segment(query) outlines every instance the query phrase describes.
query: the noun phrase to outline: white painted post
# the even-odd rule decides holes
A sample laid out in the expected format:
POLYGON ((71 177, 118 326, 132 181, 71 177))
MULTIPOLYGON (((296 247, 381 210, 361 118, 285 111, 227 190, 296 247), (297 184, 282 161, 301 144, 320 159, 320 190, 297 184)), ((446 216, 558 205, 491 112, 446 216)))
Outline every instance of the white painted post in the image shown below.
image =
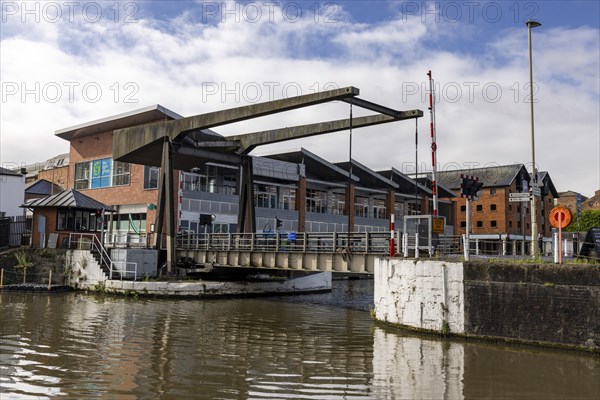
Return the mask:
POLYGON ((408 236, 410 236, 406 233, 403 233, 402 236, 402 249, 403 255, 406 259, 408 256, 408 236))
POLYGON ((563 252, 565 256, 565 257, 569 256, 568 242, 567 239, 563 239, 563 252))
POLYGON ((479 255, 480 251, 479 250, 479 240, 480 239, 476 238, 475 243, 475 254, 478 255, 479 255))
POLYGON ((507 255, 507 240, 505 236, 502 240, 502 255, 505 256, 507 255))
POLYGON ((419 236, 418 232, 416 233, 415 234, 415 258, 419 258, 419 236))
POLYGON ((559 251, 560 245, 558 241, 558 234, 556 231, 553 235, 553 253, 554 263, 559 263, 559 251))
POLYGON ((469 261, 469 243, 467 234, 463 234, 462 236, 463 240, 463 253, 465 261, 469 261))

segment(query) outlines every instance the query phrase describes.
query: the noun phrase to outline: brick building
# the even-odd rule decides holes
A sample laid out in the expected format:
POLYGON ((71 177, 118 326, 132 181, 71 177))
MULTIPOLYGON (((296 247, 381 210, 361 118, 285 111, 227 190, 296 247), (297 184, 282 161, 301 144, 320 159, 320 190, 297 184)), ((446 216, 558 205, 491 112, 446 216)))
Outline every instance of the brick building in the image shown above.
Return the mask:
POLYGON ((588 199, 588 198, 580 193, 573 191, 569 190, 564 192, 559 192, 559 198, 557 204, 567 207, 571 211, 572 215, 576 215, 578 210, 582 210, 583 202, 588 199))
MULTIPOLYGON (((483 236, 507 234, 514 238, 526 236, 531 234, 530 219, 530 202, 509 202, 509 193, 521 193, 529 191, 530 181, 530 175, 523 164, 509 165, 440 172, 437 177, 440 183, 460 194, 461 174, 476 177, 483 183, 478 200, 471 203, 471 223, 470 232, 475 238, 478 234, 483 236)), ((541 185, 541 197, 536 197, 537 203, 537 213, 538 231, 545 237, 551 237, 551 227, 548 220, 549 211, 553 208, 554 202, 559 196, 547 172, 538 172, 538 180, 541 185)), ((455 235, 461 235, 466 233, 466 199, 458 197, 452 199, 456 216, 455 235)))

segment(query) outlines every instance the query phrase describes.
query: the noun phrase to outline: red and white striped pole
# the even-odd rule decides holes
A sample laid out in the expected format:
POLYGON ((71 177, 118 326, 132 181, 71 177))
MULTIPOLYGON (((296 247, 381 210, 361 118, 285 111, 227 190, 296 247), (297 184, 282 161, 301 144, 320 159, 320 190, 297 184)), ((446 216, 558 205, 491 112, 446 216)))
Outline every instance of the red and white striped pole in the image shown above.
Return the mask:
POLYGON ((395 216, 392 212, 390 222, 391 220, 390 227, 390 257, 394 257, 395 255, 395 229, 394 222, 395 216))
POLYGON ((434 83, 432 77, 432 73, 430 69, 427 74, 429 78, 429 87, 430 85, 429 96, 430 123, 431 139, 432 161, 432 186, 433 208, 433 218, 437 217, 438 213, 438 204, 437 183, 436 179, 437 167, 436 153, 437 149, 436 138, 435 115, 434 87, 434 83))

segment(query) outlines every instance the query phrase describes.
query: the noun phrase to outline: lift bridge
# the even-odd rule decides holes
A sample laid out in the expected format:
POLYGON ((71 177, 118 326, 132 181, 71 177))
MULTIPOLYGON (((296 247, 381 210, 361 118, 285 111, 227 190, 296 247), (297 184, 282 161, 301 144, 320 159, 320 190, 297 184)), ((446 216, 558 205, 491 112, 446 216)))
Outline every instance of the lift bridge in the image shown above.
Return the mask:
POLYGON ((260 236, 256 231, 252 158, 248 154, 258 146, 329 133, 422 117, 423 113, 420 109, 400 111, 358 98, 359 88, 346 87, 207 113, 179 119, 115 130, 113 134, 113 160, 151 166, 160 167, 158 208, 155 226, 156 238, 165 238, 154 243, 155 248, 166 250, 166 273, 172 273, 179 259, 193 260, 196 264, 283 266, 290 268, 310 268, 323 262, 331 266, 331 270, 352 271, 373 264, 357 257, 353 247, 366 249, 364 257, 370 257, 377 253, 371 246, 380 241, 378 233, 350 234, 334 233, 326 237, 298 232, 296 240, 285 238, 260 236), (238 166, 240 170, 238 233, 226 237, 198 235, 190 238, 176 237, 174 170, 186 170, 202 166, 209 161, 238 166), (351 113, 349 118, 267 130, 223 137, 210 129, 216 127, 335 101, 341 101, 371 111, 376 114, 353 118, 351 113), (320 246, 326 246, 331 251, 318 251, 320 246))
POLYGON ((192 234, 178 236, 176 242, 178 265, 185 267, 188 273, 209 271, 215 267, 261 268, 306 271, 324 271, 358 273, 373 273, 375 258, 390 254, 390 234, 386 232, 376 232, 348 233, 304 233, 276 233, 192 234))

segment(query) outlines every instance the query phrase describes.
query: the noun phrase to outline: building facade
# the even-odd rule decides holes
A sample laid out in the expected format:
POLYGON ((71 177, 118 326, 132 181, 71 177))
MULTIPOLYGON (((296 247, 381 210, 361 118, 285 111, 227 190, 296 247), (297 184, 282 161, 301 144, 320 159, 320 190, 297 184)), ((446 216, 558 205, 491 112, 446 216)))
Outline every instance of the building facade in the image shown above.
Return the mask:
POLYGON ((23 203, 24 199, 25 181, 25 176, 21 173, 0 167, 0 217, 5 217, 24 216, 24 209, 20 207, 23 203))
MULTIPOLYGON (((530 202, 513 202, 509 201, 511 193, 529 193, 530 181, 530 175, 523 164, 510 165, 440 172, 437 177, 440 183, 460 193, 461 175, 478 178, 483 185, 479 193, 479 200, 471 202, 471 225, 468 232, 475 235, 508 235, 514 238, 531 235, 531 223, 530 202)), ((540 186, 541 196, 536 196, 538 231, 543 237, 551 237, 552 228, 548 220, 549 213, 559 196, 547 172, 538 172, 538 179, 540 186)), ((455 235, 461 235, 467 232, 466 198, 457 197, 452 199, 456 216, 455 235)))

